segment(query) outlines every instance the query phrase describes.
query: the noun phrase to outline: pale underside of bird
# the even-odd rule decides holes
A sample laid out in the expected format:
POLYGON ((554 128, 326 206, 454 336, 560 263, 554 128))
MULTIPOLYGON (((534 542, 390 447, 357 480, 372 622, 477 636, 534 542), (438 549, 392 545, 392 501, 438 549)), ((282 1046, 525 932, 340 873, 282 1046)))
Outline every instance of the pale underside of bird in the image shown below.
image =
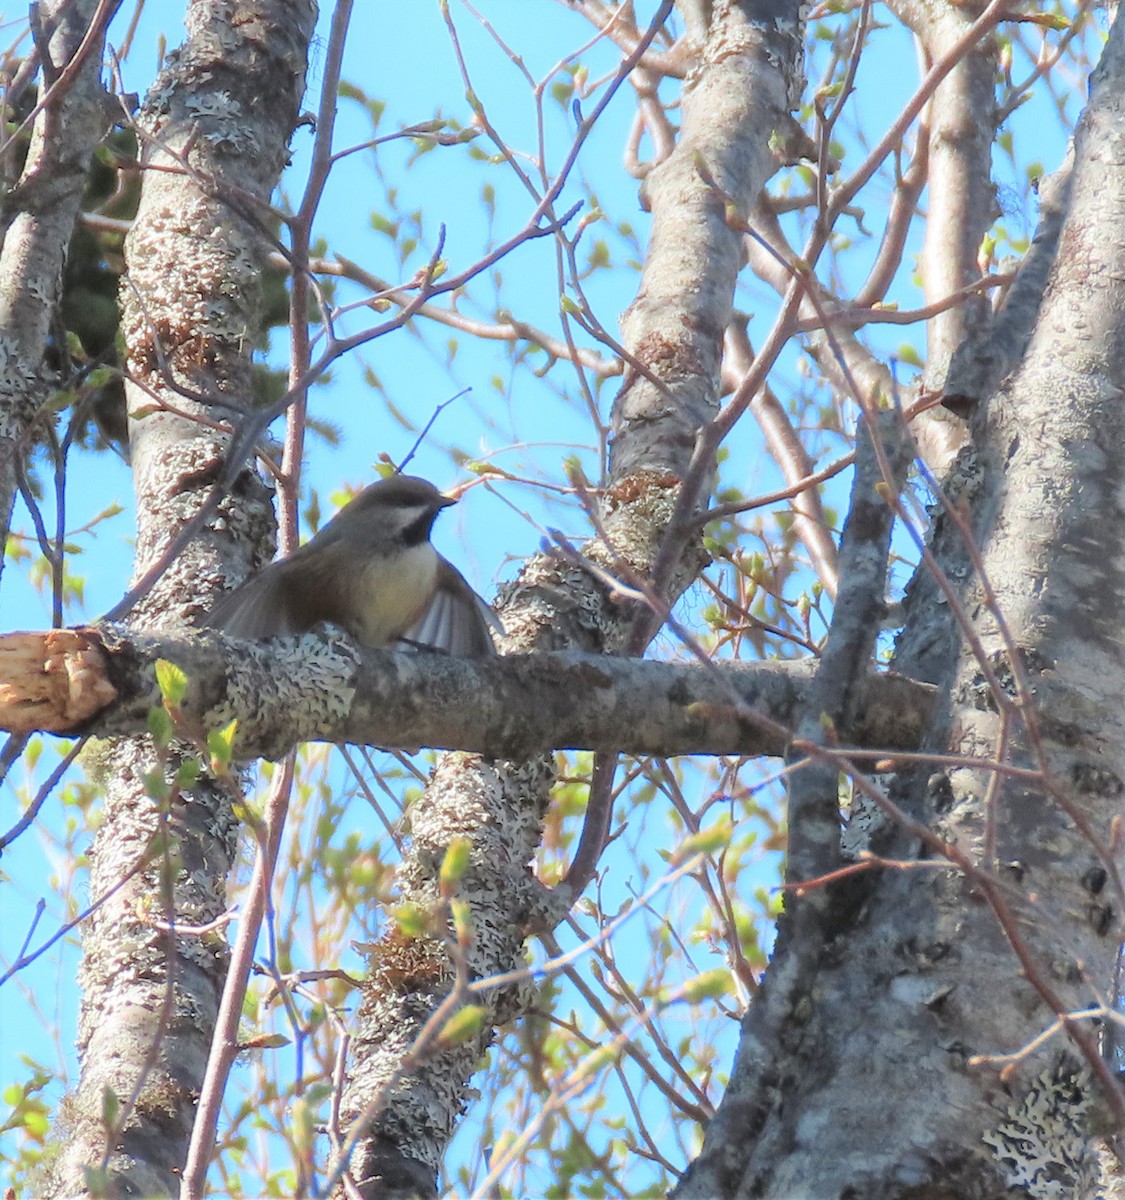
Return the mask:
POLYGON ((251 640, 304 633, 323 621, 341 627, 364 646, 406 645, 433 648, 457 655, 482 656, 496 653, 491 631, 504 632, 491 608, 473 590, 458 570, 435 550, 428 538, 437 514, 453 502, 425 480, 408 476, 393 476, 368 486, 294 554, 259 571, 219 602, 204 623, 233 637, 251 640))

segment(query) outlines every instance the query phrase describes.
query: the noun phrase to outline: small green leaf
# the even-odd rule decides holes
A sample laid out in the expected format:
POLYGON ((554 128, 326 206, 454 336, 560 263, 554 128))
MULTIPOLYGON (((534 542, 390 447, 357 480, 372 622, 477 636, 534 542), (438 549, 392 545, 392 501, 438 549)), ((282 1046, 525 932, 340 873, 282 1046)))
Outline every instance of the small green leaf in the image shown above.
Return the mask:
POLYGON ((187 676, 179 666, 165 659, 158 659, 155 665, 155 669, 158 686, 165 704, 171 708, 179 707, 182 703, 186 694, 188 683, 187 676))
POLYGON ((102 1117, 104 1125, 108 1128, 112 1128, 115 1124, 120 1111, 120 1101, 113 1089, 107 1085, 103 1088, 102 1099, 102 1117))
POLYGON ((85 378, 85 389, 90 390, 101 389, 120 376, 120 372, 114 368, 104 366, 93 369, 85 378))
POLYGON ((458 944, 467 948, 472 945, 474 938, 474 932, 470 905, 464 899, 452 899, 450 903, 452 921, 458 944))
POLYGON ((189 789, 195 785, 202 772, 202 764, 198 759, 189 758, 182 761, 177 769, 175 776, 175 785, 179 790, 189 789))
POLYGON ((155 707, 149 710, 146 721, 148 730, 158 748, 167 748, 173 736, 173 721, 167 709, 162 707, 155 707))
POLYGON ((907 365, 921 368, 923 365, 921 358, 916 349, 908 343, 901 343, 896 354, 899 360, 907 365))
POLYGON ((23 1113, 23 1128, 26 1133, 34 1138, 41 1140, 46 1136, 50 1128, 50 1120, 47 1114, 35 1108, 31 1108, 23 1113))
POLYGON ((588 258, 588 263, 591 268, 596 268, 607 267, 611 265, 611 257, 608 245, 604 240, 598 239, 594 244, 590 251, 588 258))
POLYGON ((468 837, 458 836, 451 840, 443 858, 439 874, 439 884, 442 897, 448 897, 455 892, 469 865, 472 845, 468 837))
POLYGON ((729 970, 719 968, 697 975, 683 986, 682 993, 683 997, 690 1002, 696 1002, 706 999, 717 999, 732 992, 732 984, 729 970))
POLYGON ((685 839, 677 849, 675 857, 677 862, 682 862, 697 854, 713 854, 725 848, 730 844, 733 834, 733 824, 728 820, 723 820, 685 839))
POLYGON ((406 903, 395 908, 392 914, 400 933, 406 938, 417 938, 426 934, 428 926, 428 919, 426 911, 422 906, 412 903, 406 903))
POLYGON ((478 1005, 466 1005, 455 1014, 444 1026, 439 1036, 441 1041, 448 1046, 461 1044, 473 1037, 482 1028, 486 1009, 478 1005))
POLYGON ((207 744, 211 759, 211 767, 216 773, 225 774, 233 758, 233 748, 238 726, 237 717, 221 730, 211 730, 207 736, 207 744))

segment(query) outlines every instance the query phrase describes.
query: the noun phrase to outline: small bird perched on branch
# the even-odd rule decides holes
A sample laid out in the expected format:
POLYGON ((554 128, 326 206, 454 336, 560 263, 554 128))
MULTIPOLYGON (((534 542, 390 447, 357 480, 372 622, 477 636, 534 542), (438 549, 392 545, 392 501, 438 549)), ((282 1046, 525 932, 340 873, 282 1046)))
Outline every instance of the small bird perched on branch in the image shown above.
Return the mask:
POLYGON ((422 478, 397 475, 371 483, 304 545, 287 558, 268 565, 218 603, 203 625, 248 640, 305 632, 322 620, 338 625, 364 646, 381 647, 398 641, 440 649, 456 655, 482 656, 496 653, 490 629, 504 633, 493 611, 472 589, 458 570, 434 549, 428 538, 438 513, 455 502, 422 478))

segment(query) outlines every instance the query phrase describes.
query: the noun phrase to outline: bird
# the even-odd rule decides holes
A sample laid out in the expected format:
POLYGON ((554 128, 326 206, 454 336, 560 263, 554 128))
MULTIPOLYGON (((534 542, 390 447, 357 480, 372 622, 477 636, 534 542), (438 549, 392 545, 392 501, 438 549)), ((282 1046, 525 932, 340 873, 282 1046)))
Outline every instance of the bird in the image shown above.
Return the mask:
POLYGON ((482 657, 497 653, 491 631, 504 632, 492 609, 476 594, 456 567, 436 551, 429 539, 437 514, 455 502, 421 477, 397 474, 372 483, 350 501, 308 541, 287 558, 272 563, 250 577, 215 606, 203 624, 239 639, 254 640, 306 632, 320 622, 335 623, 365 647, 383 647, 395 644, 436 649, 455 655, 482 657))

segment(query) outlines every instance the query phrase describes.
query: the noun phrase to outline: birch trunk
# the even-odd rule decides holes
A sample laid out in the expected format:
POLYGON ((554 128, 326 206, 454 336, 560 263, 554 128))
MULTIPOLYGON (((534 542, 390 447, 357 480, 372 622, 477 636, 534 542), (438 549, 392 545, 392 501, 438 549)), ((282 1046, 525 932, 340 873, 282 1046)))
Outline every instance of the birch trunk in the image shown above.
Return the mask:
MULTIPOLYGON (((312 0, 265 0, 234 6, 218 0, 195 0, 188 10, 188 41, 169 57, 139 119, 146 168, 141 206, 127 244, 128 274, 122 299, 129 374, 130 435, 138 511, 136 578, 145 574, 203 502, 222 464, 227 441, 198 418, 214 420, 249 402, 251 337, 257 326, 258 274, 266 246, 258 219, 279 177, 297 115, 315 12, 312 0)), ((228 955, 224 935, 177 933, 175 925, 202 925, 222 914, 237 832, 229 783, 179 774, 184 759, 177 747, 135 737, 110 744, 104 820, 91 853, 91 894, 103 902, 84 925, 79 1042, 81 1080, 66 1106, 65 1137, 52 1194, 173 1195, 178 1189, 228 955)), ((137 604, 130 618, 140 627, 182 625, 206 603, 229 557, 267 555, 271 515, 265 488, 248 468, 217 518, 180 554, 137 604)))
MULTIPOLYGON (((43 364, 54 311, 60 297, 63 267, 94 148, 113 123, 116 105, 105 91, 101 78, 105 28, 119 4, 100 4, 95 0, 50 0, 39 5, 40 24, 47 36, 39 51, 53 66, 45 75, 26 159, 17 185, 5 196, 6 211, 14 213, 4 233, 0 262, 0 547, 6 543, 20 470, 43 433, 32 426, 48 395, 50 381, 43 364)), ((5 564, 0 554, 0 575, 5 564)))
POLYGON ((1125 185, 1125 26, 1116 21, 1077 134, 1073 185, 1056 258, 1023 360, 977 415, 975 449, 962 456, 946 486, 952 509, 938 512, 931 549, 951 596, 942 598, 925 563, 911 589, 896 658, 897 669, 940 685, 947 699, 931 727, 929 745, 962 761, 873 781, 885 802, 865 845, 902 869, 874 869, 790 895, 765 990, 747 1013, 732 1082, 679 1197, 938 1197, 1118 1195, 1122 1173, 1104 1134, 1121 1123, 1122 1099, 1098 1044, 1121 938, 1121 799, 1125 789, 1125 668, 1121 634, 1125 576, 1122 388, 1125 381, 1125 254, 1121 237, 1125 185), (817 941, 792 936, 810 907, 821 913, 817 941), (979 564, 951 513, 968 512, 979 564))
MULTIPOLYGON (((704 19, 688 4, 688 26, 697 32, 697 56, 684 92, 682 137, 672 155, 645 180, 654 223, 638 296, 622 320, 625 347, 635 363, 614 403, 610 472, 600 518, 605 533, 584 551, 609 572, 648 578, 662 556, 673 566, 674 589, 684 587, 701 563, 698 548, 674 522, 680 500, 690 514, 696 499, 679 495, 717 410, 723 338, 731 313, 742 240, 728 203, 747 213, 775 167, 770 135, 785 126, 799 90, 801 31, 798 5, 764 0, 717 0, 704 19)), ((502 986, 471 997, 482 1009, 478 1031, 459 1044, 417 1054, 423 1026, 457 985, 522 968, 527 930, 555 925, 572 898, 564 888, 547 894, 528 872, 554 773, 547 759, 518 764, 451 755, 442 761, 428 790, 411 812, 412 842, 400 875, 403 898, 446 923, 437 872, 454 837, 469 839, 472 860, 459 888, 471 915, 471 942, 458 966, 437 939, 403 939, 397 931, 376 947, 342 1110, 363 1133, 351 1167, 357 1186, 366 1197, 434 1193, 440 1160, 463 1105, 466 1088, 498 1026, 523 1013, 535 993, 524 983, 502 986)), ((615 602, 586 569, 540 555, 527 564, 501 605, 510 651, 576 648, 622 652, 635 634, 637 611, 615 602)), ((702 477, 709 476, 710 456, 704 451, 702 477)))

